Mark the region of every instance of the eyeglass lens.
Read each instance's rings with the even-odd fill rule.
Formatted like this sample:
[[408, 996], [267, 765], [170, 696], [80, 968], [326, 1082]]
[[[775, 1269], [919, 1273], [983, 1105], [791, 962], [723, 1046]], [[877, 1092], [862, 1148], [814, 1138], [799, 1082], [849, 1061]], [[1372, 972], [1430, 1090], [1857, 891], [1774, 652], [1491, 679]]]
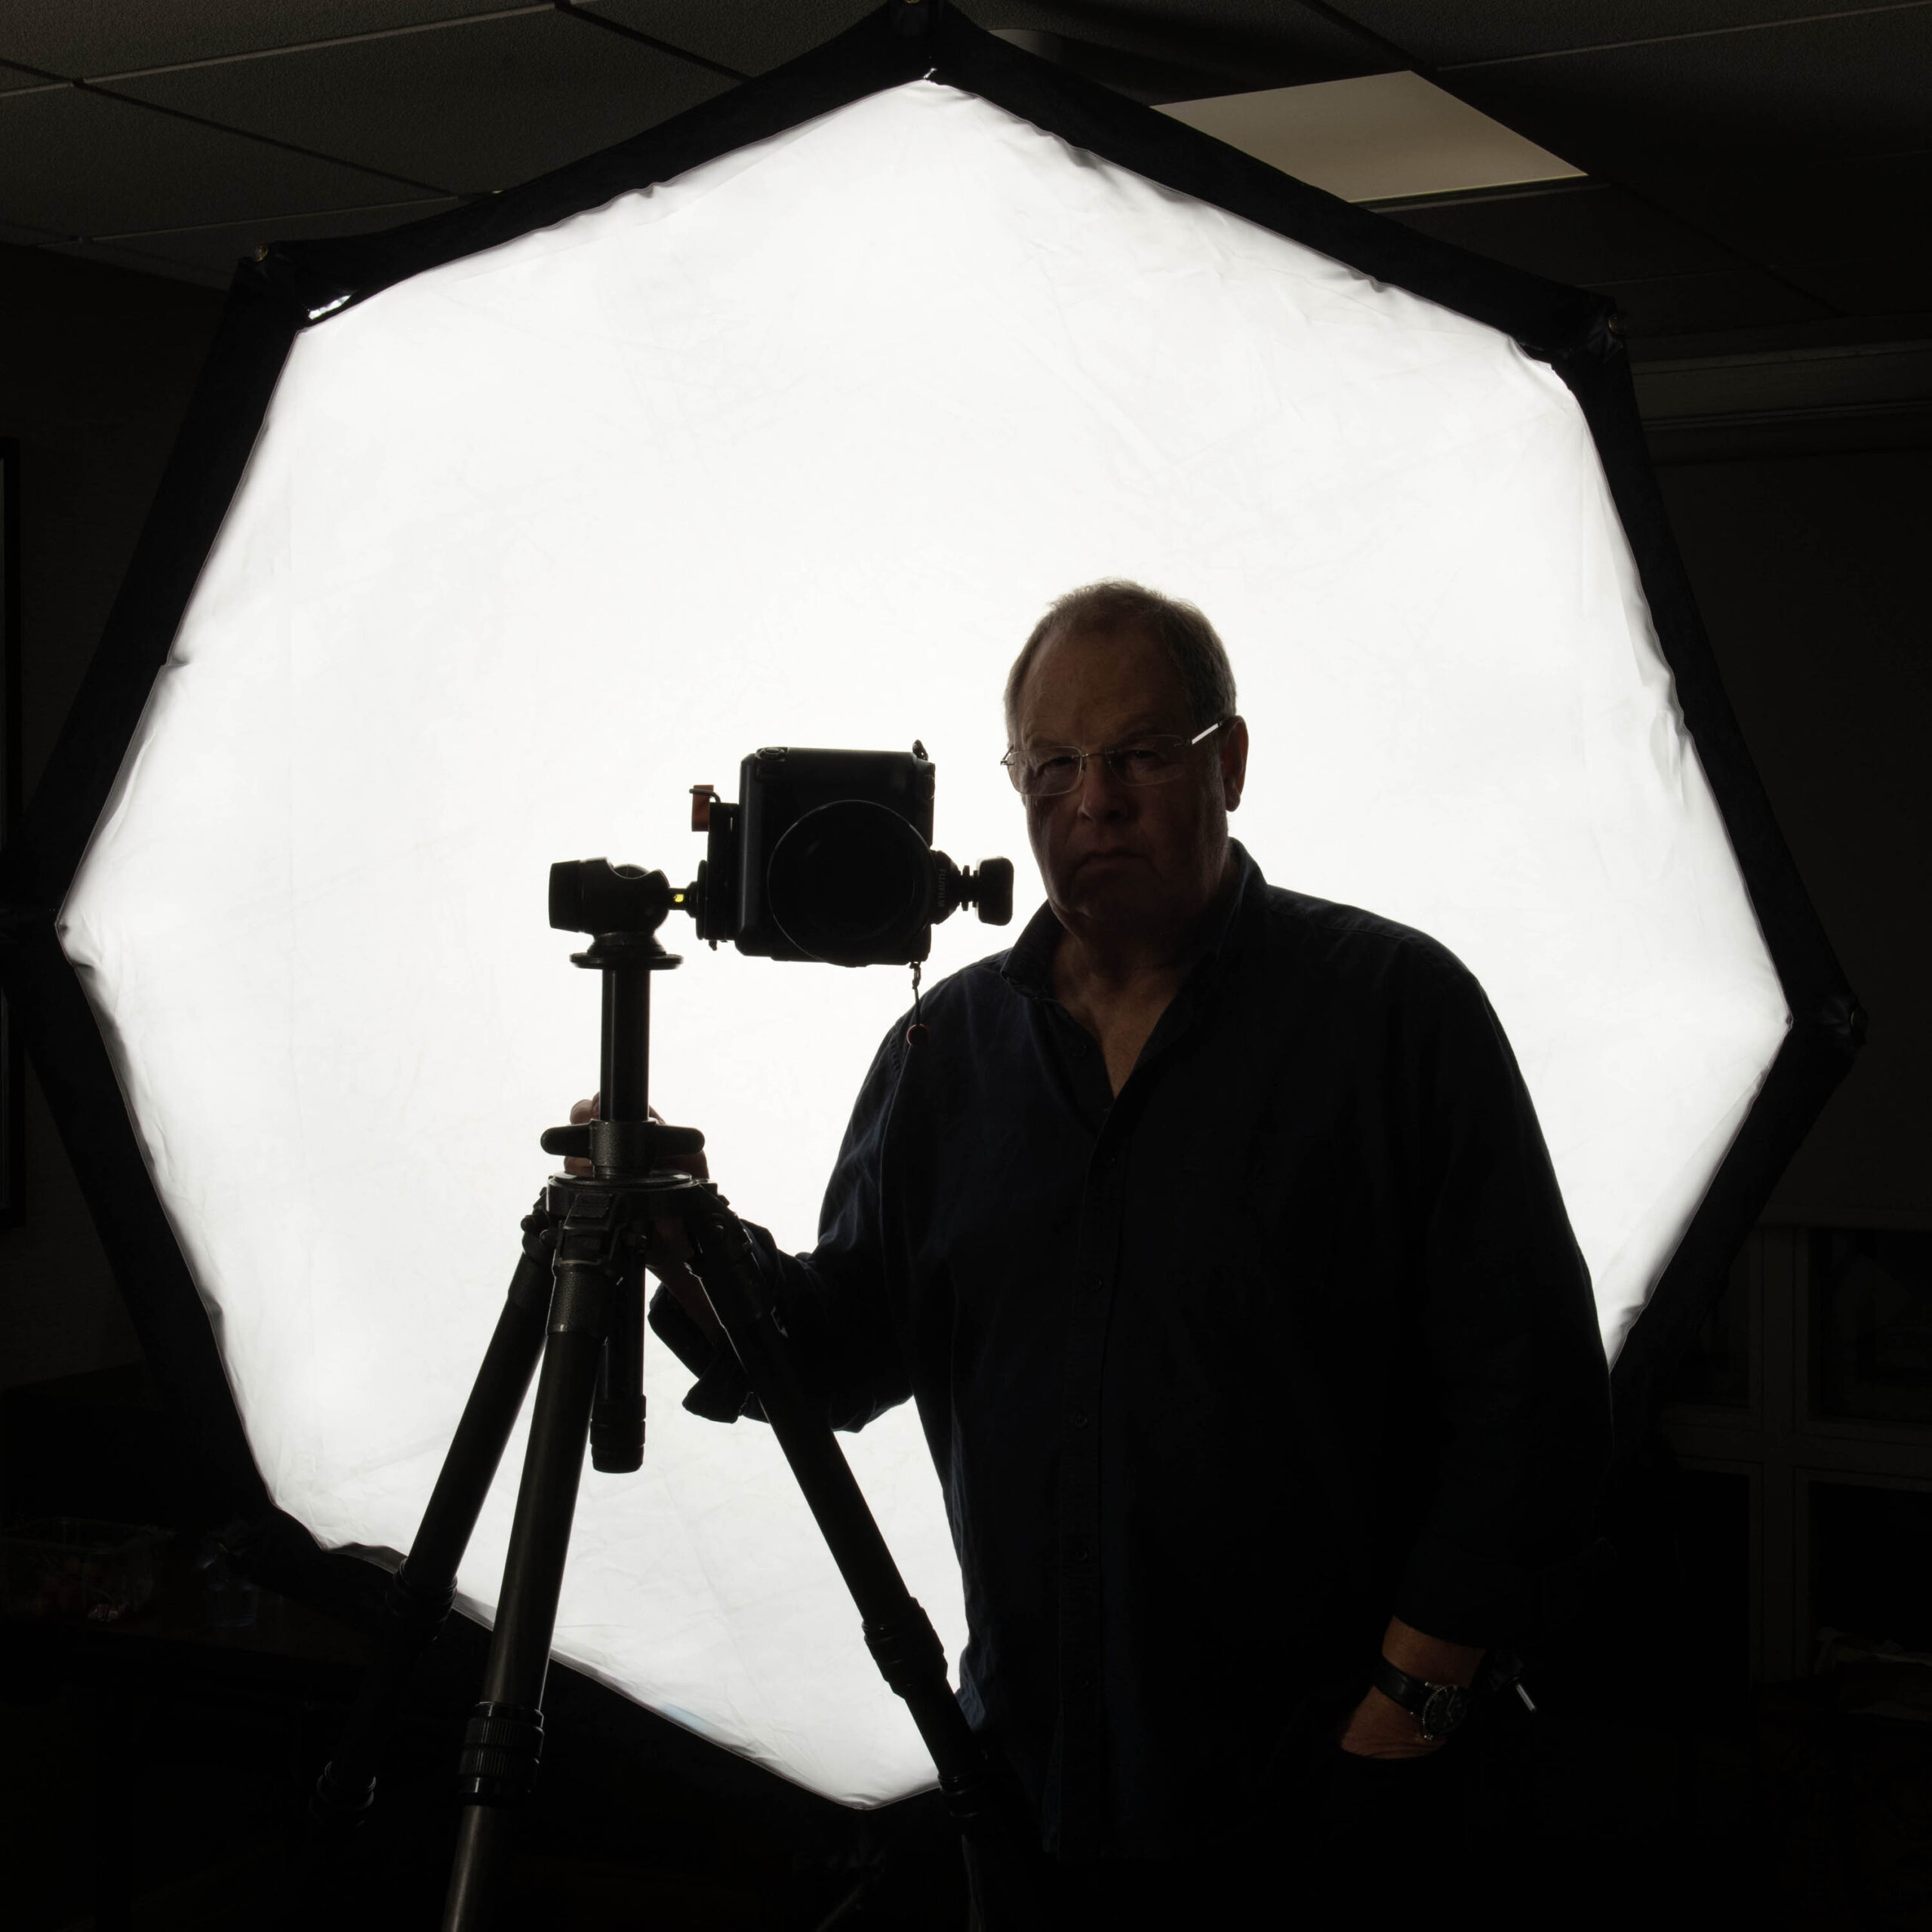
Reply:
[[1074, 789], [1081, 780], [1088, 758], [1100, 758], [1116, 781], [1131, 787], [1163, 783], [1179, 775], [1187, 750], [1208, 733], [1192, 739], [1180, 734], [1140, 739], [1124, 746], [1084, 753], [1073, 747], [1044, 746], [1010, 755], [1008, 763], [1015, 787], [1029, 797], [1059, 795]]

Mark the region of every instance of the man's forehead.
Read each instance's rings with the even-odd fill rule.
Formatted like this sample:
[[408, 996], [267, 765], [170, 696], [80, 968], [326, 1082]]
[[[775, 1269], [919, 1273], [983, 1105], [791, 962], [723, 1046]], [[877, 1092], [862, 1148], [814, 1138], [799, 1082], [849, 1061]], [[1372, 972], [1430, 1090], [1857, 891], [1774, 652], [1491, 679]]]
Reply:
[[[1121, 715], [1110, 709], [1094, 710], [1088, 714], [1099, 721], [1110, 737], [1143, 731], [1167, 731], [1177, 728], [1171, 707], [1143, 707]], [[1060, 742], [1061, 734], [1052, 728], [1061, 722], [1065, 714], [1041, 712], [1022, 718], [1022, 734], [1028, 742]]]
[[1043, 647], [1026, 677], [1017, 712], [1022, 735], [1036, 739], [1080, 725], [1103, 724], [1112, 731], [1177, 728], [1177, 715], [1186, 709], [1186, 694], [1174, 666], [1157, 639], [1134, 631], [1115, 635], [1076, 632], [1053, 640]]

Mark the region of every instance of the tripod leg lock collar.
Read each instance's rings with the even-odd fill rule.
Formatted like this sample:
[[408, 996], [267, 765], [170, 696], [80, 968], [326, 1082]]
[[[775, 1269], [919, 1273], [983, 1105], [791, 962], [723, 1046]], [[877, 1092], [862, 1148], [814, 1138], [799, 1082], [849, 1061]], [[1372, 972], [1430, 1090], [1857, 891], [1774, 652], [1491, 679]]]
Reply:
[[533, 1787], [542, 1746], [543, 1723], [541, 1709], [485, 1701], [475, 1706], [466, 1726], [458, 1771], [460, 1796], [464, 1802], [500, 1805], [519, 1804], [527, 1799]]
[[921, 1605], [909, 1597], [904, 1612], [886, 1623], [868, 1622], [864, 1625], [865, 1640], [889, 1687], [902, 1699], [937, 1678], [942, 1685], [946, 1682], [946, 1658], [943, 1644]]
[[455, 1589], [453, 1578], [426, 1583], [411, 1576], [408, 1561], [392, 1575], [384, 1592], [384, 1607], [394, 1629], [408, 1641], [419, 1647], [431, 1643], [440, 1632], [453, 1605]]

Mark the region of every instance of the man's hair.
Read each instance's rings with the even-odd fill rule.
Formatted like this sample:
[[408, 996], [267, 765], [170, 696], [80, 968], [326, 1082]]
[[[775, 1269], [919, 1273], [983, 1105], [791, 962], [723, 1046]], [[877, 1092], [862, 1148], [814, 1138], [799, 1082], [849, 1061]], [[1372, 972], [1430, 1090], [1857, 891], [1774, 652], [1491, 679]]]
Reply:
[[1131, 630], [1152, 636], [1161, 645], [1180, 680], [1195, 729], [1204, 729], [1233, 715], [1237, 701], [1235, 678], [1226, 650], [1207, 617], [1192, 604], [1171, 598], [1130, 581], [1112, 579], [1076, 588], [1057, 599], [1036, 625], [1012, 665], [1004, 688], [1004, 712], [1009, 744], [1017, 743], [1019, 701], [1028, 673], [1047, 644], [1076, 632], [1111, 638]]

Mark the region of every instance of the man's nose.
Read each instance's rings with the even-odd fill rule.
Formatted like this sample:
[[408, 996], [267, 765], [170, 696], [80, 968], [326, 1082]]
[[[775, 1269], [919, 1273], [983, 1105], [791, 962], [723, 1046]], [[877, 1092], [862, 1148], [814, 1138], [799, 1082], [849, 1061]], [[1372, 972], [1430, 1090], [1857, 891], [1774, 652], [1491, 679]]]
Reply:
[[1103, 818], [1118, 814], [1126, 808], [1124, 789], [1103, 757], [1096, 755], [1088, 758], [1078, 788], [1078, 815], [1094, 818]]

